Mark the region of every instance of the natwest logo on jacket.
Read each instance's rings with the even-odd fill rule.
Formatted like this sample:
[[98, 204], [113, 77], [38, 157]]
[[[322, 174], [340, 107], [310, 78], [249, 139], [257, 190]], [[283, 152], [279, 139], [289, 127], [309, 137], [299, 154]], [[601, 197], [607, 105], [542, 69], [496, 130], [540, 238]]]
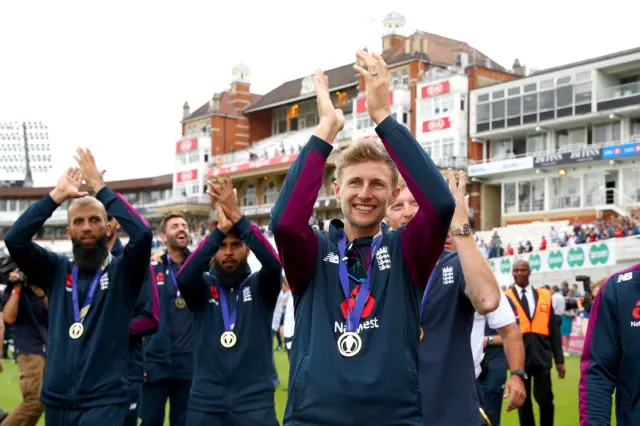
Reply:
[[424, 121], [422, 127], [423, 133], [442, 130], [447, 129], [451, 127], [451, 122], [449, 117], [445, 117], [437, 119]]
[[[343, 316], [346, 320], [347, 314], [347, 305], [352, 311], [361, 287], [362, 286], [358, 285], [350, 292], [350, 298], [342, 302], [340, 306]], [[369, 293], [362, 311], [361, 319], [364, 319], [368, 317], [372, 314], [376, 301]], [[358, 333], [365, 329], [379, 328], [378, 319], [375, 317], [365, 321], [361, 321], [356, 330], [357, 334]], [[334, 332], [339, 333], [344, 333], [346, 324], [343, 322], [336, 321], [334, 325]]]

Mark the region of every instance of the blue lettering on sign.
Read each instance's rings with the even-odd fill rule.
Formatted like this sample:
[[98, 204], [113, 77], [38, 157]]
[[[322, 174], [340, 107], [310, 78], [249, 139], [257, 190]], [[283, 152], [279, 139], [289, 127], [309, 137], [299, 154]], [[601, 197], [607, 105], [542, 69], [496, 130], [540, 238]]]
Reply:
[[602, 159], [608, 159], [622, 157], [628, 157], [640, 155], [640, 142], [633, 142], [635, 143], [624, 144], [606, 147], [602, 148]]

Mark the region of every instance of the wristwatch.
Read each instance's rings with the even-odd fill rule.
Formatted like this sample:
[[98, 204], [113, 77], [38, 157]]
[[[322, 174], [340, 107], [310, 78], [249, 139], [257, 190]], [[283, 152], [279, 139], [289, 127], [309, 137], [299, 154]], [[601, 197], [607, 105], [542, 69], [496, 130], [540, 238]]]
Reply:
[[514, 375], [519, 377], [524, 381], [528, 380], [528, 376], [525, 370], [523, 369], [518, 369], [510, 372], [513, 377]]
[[493, 345], [494, 341], [494, 337], [493, 336], [489, 336], [487, 342], [487, 346], [489, 346]]
[[469, 223], [466, 222], [462, 224], [451, 229], [451, 234], [454, 236], [467, 236], [471, 235], [472, 232]]

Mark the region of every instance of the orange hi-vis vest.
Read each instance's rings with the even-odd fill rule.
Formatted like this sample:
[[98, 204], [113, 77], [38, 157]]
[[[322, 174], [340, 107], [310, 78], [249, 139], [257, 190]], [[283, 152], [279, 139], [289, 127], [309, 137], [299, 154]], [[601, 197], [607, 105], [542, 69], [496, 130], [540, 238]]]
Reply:
[[533, 289], [538, 292], [538, 298], [533, 317], [531, 321], [523, 309], [518, 297], [510, 287], [505, 293], [512, 300], [515, 305], [519, 319], [520, 327], [522, 334], [531, 333], [547, 336], [549, 335], [549, 323], [552, 310], [551, 295], [549, 290], [542, 288]]

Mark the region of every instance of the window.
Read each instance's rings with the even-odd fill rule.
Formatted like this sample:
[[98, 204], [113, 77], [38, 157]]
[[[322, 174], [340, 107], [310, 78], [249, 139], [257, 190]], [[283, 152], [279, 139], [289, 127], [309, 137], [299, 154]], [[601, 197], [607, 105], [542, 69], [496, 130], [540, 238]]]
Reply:
[[256, 194], [256, 190], [255, 185], [251, 184], [246, 187], [245, 193], [243, 199], [243, 205], [246, 206], [252, 206], [256, 205], [257, 198]]
[[544, 179], [535, 179], [537, 180], [518, 182], [518, 205], [520, 213], [527, 212], [533, 212], [544, 211]]
[[536, 113], [537, 111], [537, 93], [531, 93], [524, 96], [523, 97], [523, 114], [527, 114]]
[[526, 150], [527, 154], [538, 154], [538, 155], [547, 151], [546, 146], [546, 133], [541, 133], [543, 134], [528, 135], [526, 139]]
[[610, 142], [615, 142], [620, 141], [621, 137], [620, 132], [620, 122], [612, 122], [614, 123], [609, 123], [594, 125], [592, 135], [592, 140], [594, 144], [604, 144]]
[[623, 172], [623, 177], [624, 181], [623, 186], [625, 194], [630, 200], [634, 200], [636, 202], [640, 202], [640, 168], [626, 168]]
[[587, 83], [577, 84], [573, 86], [575, 104], [591, 103], [591, 83], [589, 82]]
[[519, 212], [531, 212], [531, 186], [530, 182], [518, 182], [518, 202]]
[[491, 121], [495, 120], [504, 119], [505, 115], [505, 101], [503, 100], [499, 100], [501, 101], [496, 101], [491, 103]]
[[504, 204], [503, 211], [505, 214], [516, 213], [516, 183], [503, 183], [503, 202]]
[[489, 122], [490, 120], [491, 105], [488, 103], [484, 103], [486, 104], [481, 104], [477, 105], [477, 121], [481, 123], [482, 122]]
[[561, 130], [557, 131], [556, 142], [556, 150], [560, 152], [568, 152], [574, 149], [576, 145], [587, 145], [587, 129], [583, 127], [579, 128], [565, 130]]
[[521, 97], [516, 97], [512, 98], [507, 99], [507, 117], [511, 117], [518, 116], [521, 114]]
[[539, 108], [542, 112], [542, 110], [553, 110], [555, 106], [555, 90], [549, 90], [545, 91], [539, 93]]
[[500, 159], [505, 159], [510, 157], [513, 151], [512, 146], [512, 139], [507, 139], [505, 140], [490, 140], [490, 152], [491, 158], [495, 160]]
[[442, 152], [441, 157], [445, 158], [449, 158], [454, 156], [454, 139], [452, 138], [447, 138], [442, 140]]
[[264, 204], [270, 204], [275, 203], [278, 194], [277, 191], [275, 183], [271, 181], [272, 182], [269, 182], [266, 188], [264, 194], [263, 199]]
[[580, 190], [581, 184], [580, 176], [564, 175], [566, 176], [556, 177], [550, 179], [551, 199], [551, 208], [556, 209], [579, 208], [581, 204]]
[[604, 176], [602, 172], [590, 172], [585, 174], [584, 175], [585, 207], [594, 207], [601, 204], [605, 204], [604, 189]]
[[409, 83], [409, 72], [407, 68], [406, 68], [402, 70], [402, 84], [404, 85], [408, 85]]

